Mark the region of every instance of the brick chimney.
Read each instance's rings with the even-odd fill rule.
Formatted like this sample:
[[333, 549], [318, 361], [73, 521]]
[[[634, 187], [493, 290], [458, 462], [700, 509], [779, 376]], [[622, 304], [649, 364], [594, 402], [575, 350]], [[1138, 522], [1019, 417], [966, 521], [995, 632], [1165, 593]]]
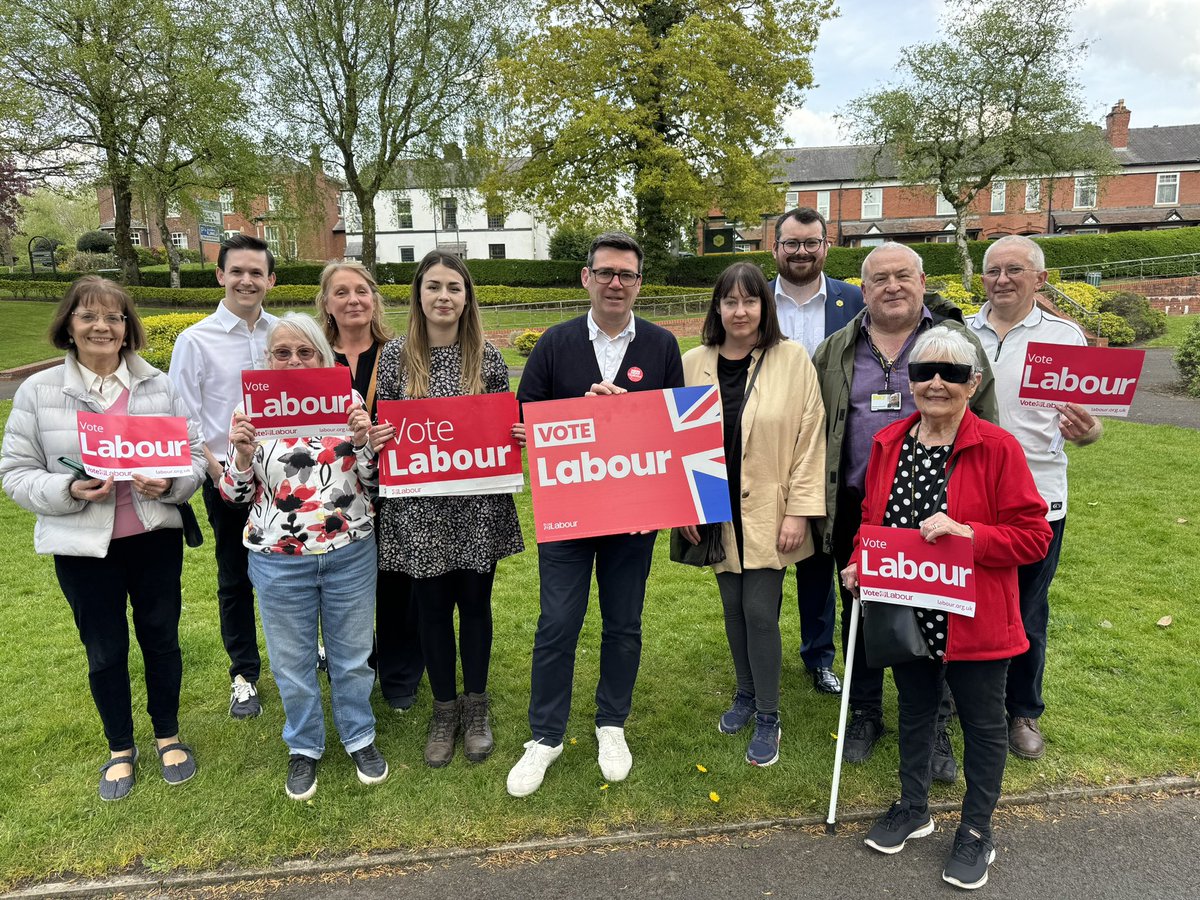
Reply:
[[1120, 98], [1106, 117], [1106, 135], [1113, 149], [1121, 150], [1127, 147], [1129, 127], [1131, 112], [1124, 104], [1124, 100]]

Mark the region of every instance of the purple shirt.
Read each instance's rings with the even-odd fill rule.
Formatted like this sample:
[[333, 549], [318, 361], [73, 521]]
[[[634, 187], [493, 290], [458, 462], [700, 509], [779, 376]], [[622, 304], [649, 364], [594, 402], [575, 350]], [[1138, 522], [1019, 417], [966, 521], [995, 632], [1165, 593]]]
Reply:
[[[855, 490], [861, 495], [864, 491], [866, 470], [874, 435], [883, 428], [914, 413], [916, 408], [910, 389], [907, 369], [910, 350], [920, 332], [932, 326], [932, 317], [927, 307], [922, 307], [922, 319], [906, 341], [890, 369], [885, 370], [883, 362], [869, 341], [870, 313], [865, 314], [855, 349], [852, 378], [843, 446], [844, 475], [842, 484]], [[899, 409], [872, 410], [872, 394], [900, 394]]]

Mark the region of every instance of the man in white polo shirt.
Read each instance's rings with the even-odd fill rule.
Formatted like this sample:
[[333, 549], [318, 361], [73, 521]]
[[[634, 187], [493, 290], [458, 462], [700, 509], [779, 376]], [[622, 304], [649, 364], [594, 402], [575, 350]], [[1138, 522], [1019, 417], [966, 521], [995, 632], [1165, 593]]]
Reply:
[[1054, 409], [1021, 406], [1017, 397], [1027, 345], [1032, 342], [1085, 346], [1084, 332], [1074, 322], [1044, 312], [1035, 304], [1035, 296], [1047, 279], [1043, 251], [1032, 239], [1012, 234], [990, 244], [983, 260], [983, 282], [988, 302], [967, 322], [986, 353], [995, 378], [1000, 425], [1014, 435], [1022, 446], [1039, 491], [1048, 506], [1047, 517], [1054, 533], [1050, 548], [1043, 561], [1019, 567], [1020, 607], [1030, 648], [1010, 662], [1005, 700], [1009, 717], [1009, 745], [1013, 753], [1028, 760], [1042, 757], [1045, 747], [1039, 724], [1044, 708], [1042, 689], [1049, 611], [1048, 592], [1058, 564], [1067, 512], [1067, 459], [1064, 449], [1065, 440], [1082, 446], [1096, 441], [1103, 431], [1102, 423], [1082, 407], [1070, 402]]
[[276, 317], [262, 310], [265, 295], [275, 284], [274, 259], [266, 243], [250, 235], [236, 234], [222, 243], [215, 273], [226, 294], [215, 312], [179, 334], [174, 346], [169, 374], [173, 385], [201, 423], [209, 473], [203, 485], [203, 498], [214, 536], [221, 636], [231, 662], [229, 672], [231, 680], [230, 716], [238, 720], [260, 715], [261, 707], [256, 688], [261, 668], [255, 623], [253, 590], [249, 580], [243, 534], [250, 507], [235, 508], [224, 503], [216, 489], [226, 457], [232, 413], [241, 398], [241, 371], [259, 367], [265, 358], [267, 331]]

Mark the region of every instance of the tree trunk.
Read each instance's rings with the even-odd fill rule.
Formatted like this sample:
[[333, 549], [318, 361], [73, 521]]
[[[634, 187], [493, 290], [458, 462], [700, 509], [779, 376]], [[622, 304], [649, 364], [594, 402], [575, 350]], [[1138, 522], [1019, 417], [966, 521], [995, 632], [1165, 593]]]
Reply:
[[966, 226], [966, 208], [956, 209], [955, 226], [955, 242], [958, 250], [962, 271], [962, 283], [965, 290], [972, 292], [973, 270], [973, 263], [969, 253]]
[[114, 212], [115, 250], [121, 265], [125, 285], [140, 285], [140, 271], [138, 265], [138, 259], [130, 238], [131, 222], [132, 194], [129, 176], [110, 169], [110, 182], [113, 192]]
[[665, 198], [661, 189], [655, 188], [643, 192], [637, 197], [636, 214], [636, 226], [637, 236], [642, 245], [645, 255], [644, 265], [645, 281], [664, 282], [671, 267], [671, 258], [670, 246], [673, 235], [671, 225], [665, 214]]
[[359, 210], [362, 223], [362, 263], [375, 278], [377, 265], [376, 242], [376, 213], [374, 207], [375, 194], [369, 194], [360, 186], [354, 193], [359, 206]]
[[177, 289], [181, 288], [180, 277], [181, 256], [178, 249], [171, 240], [171, 236], [166, 222], [167, 214], [167, 197], [162, 194], [155, 194], [156, 214], [158, 221], [158, 231], [169, 263], [170, 288]]

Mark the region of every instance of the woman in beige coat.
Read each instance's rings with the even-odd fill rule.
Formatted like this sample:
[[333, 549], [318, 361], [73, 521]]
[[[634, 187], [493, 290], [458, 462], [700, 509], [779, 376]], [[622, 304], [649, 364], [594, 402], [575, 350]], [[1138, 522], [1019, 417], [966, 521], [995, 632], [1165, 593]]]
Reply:
[[[702, 346], [690, 351], [682, 358], [687, 385], [718, 385], [721, 393], [725, 446], [733, 520], [722, 527], [726, 560], [714, 567], [723, 604], [725, 624], [737, 680], [733, 704], [720, 718], [719, 729], [726, 733], [739, 732], [754, 718], [756, 726], [745, 757], [751, 765], [767, 766], [778, 760], [781, 731], [778, 708], [782, 656], [779, 620], [782, 585], [787, 566], [814, 552], [808, 519], [824, 516], [825, 419], [816, 373], [804, 348], [783, 338], [769, 286], [761, 271], [751, 263], [738, 263], [725, 270], [717, 282], [703, 329]], [[683, 533], [694, 543], [699, 541], [698, 530], [690, 526]]]

